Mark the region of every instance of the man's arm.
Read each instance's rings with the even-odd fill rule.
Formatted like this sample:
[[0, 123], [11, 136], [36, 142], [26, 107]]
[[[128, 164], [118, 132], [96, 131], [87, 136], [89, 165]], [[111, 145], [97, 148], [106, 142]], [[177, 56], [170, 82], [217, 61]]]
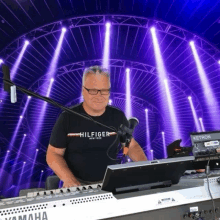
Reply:
[[66, 187], [70, 187], [70, 183], [75, 182], [73, 183], [78, 183], [77, 179], [75, 177], [69, 168], [63, 156], [65, 156], [64, 155], [66, 148], [58, 148], [54, 147], [51, 145], [49, 145], [48, 148], [46, 156], [46, 161], [51, 169], [55, 172], [55, 173], [64, 183], [64, 185], [66, 181]]
[[147, 161], [147, 158], [145, 154], [140, 146], [135, 140], [136, 139], [132, 138], [130, 143], [129, 146], [127, 155], [135, 162], [140, 161]]

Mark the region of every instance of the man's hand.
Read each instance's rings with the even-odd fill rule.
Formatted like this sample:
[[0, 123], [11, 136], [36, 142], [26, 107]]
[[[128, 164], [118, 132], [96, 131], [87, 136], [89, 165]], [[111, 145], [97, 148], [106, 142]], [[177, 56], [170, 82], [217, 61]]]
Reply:
[[197, 169], [195, 170], [199, 173], [205, 172], [205, 169]]
[[61, 188], [67, 188], [72, 187], [81, 186], [80, 182], [76, 179], [66, 179], [68, 180], [64, 180], [63, 187]]

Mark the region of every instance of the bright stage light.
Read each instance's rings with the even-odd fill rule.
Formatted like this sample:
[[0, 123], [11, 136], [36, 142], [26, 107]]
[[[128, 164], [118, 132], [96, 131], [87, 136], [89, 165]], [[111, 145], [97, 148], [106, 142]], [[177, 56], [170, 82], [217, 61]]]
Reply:
[[11, 152], [9, 151], [11, 150], [7, 150], [7, 153]]
[[220, 125], [219, 110], [218, 102], [215, 96], [212, 85], [211, 84], [209, 81], [208, 77], [203, 66], [202, 61], [201, 61], [195, 44], [190, 44], [191, 46], [191, 48], [194, 58], [198, 73], [198, 76], [203, 89], [204, 101], [205, 101], [208, 108], [209, 117], [212, 124], [213, 128], [214, 129], [218, 130]]
[[128, 68], [126, 68], [126, 72], [130, 73], [130, 69]]
[[0, 65], [4, 62], [2, 61], [4, 60], [0, 59]]
[[188, 96], [188, 99], [191, 100], [193, 98], [190, 96]]
[[30, 99], [28, 98], [23, 109], [22, 114], [20, 117], [20, 118], [17, 124], [11, 140], [10, 145], [12, 148], [13, 146], [17, 136], [17, 134], [20, 128], [22, 122], [23, 116], [25, 113], [30, 101]]
[[190, 41], [189, 43], [192, 47], [194, 45], [194, 41]]
[[219, 59], [218, 64], [220, 64], [220, 60]]
[[167, 155], [167, 150], [165, 138], [165, 132], [161, 132], [162, 136], [163, 148], [164, 158], [165, 158], [169, 157]]
[[[59, 57], [62, 48], [62, 44], [64, 39], [65, 33], [66, 32], [65, 29], [67, 29], [63, 27], [55, 50], [47, 73], [46, 74], [48, 82], [50, 79], [50, 82], [49, 87], [47, 83], [45, 83], [45, 85], [42, 90], [43, 95], [47, 97], [49, 97], [52, 89], [53, 81], [54, 81], [53, 78], [55, 77], [55, 73], [57, 69], [58, 61], [60, 57], [60, 55]], [[36, 126], [35, 127], [34, 133], [36, 138], [38, 139], [40, 136], [40, 134], [46, 111], [47, 107], [47, 102], [43, 102], [42, 105], [41, 110], [38, 117], [38, 122]], [[45, 93], [46, 90], [46, 95]], [[33, 152], [28, 152], [31, 153]]]
[[154, 160], [154, 154], [153, 150], [150, 150], [151, 158], [151, 160]]
[[18, 160], [20, 156], [21, 151], [25, 140], [26, 138], [26, 134], [24, 134], [24, 135], [21, 142], [17, 152], [16, 157], [14, 161], [14, 163], [12, 167], [11, 171], [12, 175], [15, 171], [15, 169], [18, 164]]
[[164, 80], [165, 86], [165, 92], [166, 92], [168, 108], [169, 108], [170, 118], [174, 132], [174, 138], [176, 139], [180, 139], [181, 137], [180, 133], [179, 126], [177, 119], [176, 112], [175, 112], [173, 100], [171, 95], [171, 91], [167, 80], [166, 79]]
[[24, 134], [25, 137], [28, 135]]
[[27, 40], [25, 40], [25, 45], [29, 45], [31, 43]]
[[126, 110], [125, 108], [126, 112], [126, 117], [128, 118], [132, 117], [132, 113], [131, 102], [131, 92], [130, 77], [130, 70], [128, 67], [126, 70]]
[[41, 172], [44, 172], [42, 169]]
[[105, 39], [104, 46], [103, 57], [103, 61], [102, 66], [107, 69], [110, 70], [109, 65], [110, 48], [110, 29], [111, 31], [110, 26], [111, 26], [109, 22], [107, 23], [106, 24]]
[[[11, 80], [13, 80], [15, 76], [15, 75], [18, 71], [18, 69], [20, 65], [22, 59], [29, 43], [28, 40], [26, 43], [26, 40], [22, 48], [22, 49], [19, 54], [16, 60], [16, 61], [13, 66], [11, 70]], [[7, 93], [3, 92], [5, 93], [0, 94], [2, 100], [4, 100]]]
[[32, 98], [30, 97], [32, 96], [28, 96], [28, 99]]
[[110, 22], [107, 22], [106, 25], [107, 28], [110, 28], [111, 24]]
[[155, 27], [152, 27], [150, 28], [151, 32], [155, 32], [156, 28], [155, 30]]
[[[165, 120], [166, 120], [171, 123], [173, 131], [173, 135], [172, 139], [180, 139], [181, 137], [179, 128], [180, 128], [177, 118], [177, 115], [174, 106], [173, 97], [172, 99], [171, 89], [168, 82], [167, 77], [167, 72], [164, 63], [162, 55], [160, 48], [160, 44], [157, 35], [157, 31], [156, 33], [155, 27], [151, 27], [151, 33], [152, 37], [156, 63], [158, 74], [159, 84], [160, 88], [160, 92], [161, 108], [163, 112], [162, 114], [165, 116]], [[166, 98], [165, 99], [164, 94], [166, 94]]]
[[198, 119], [196, 111], [192, 100], [191, 96], [188, 97], [191, 109], [193, 116], [194, 121], [196, 128], [197, 132], [201, 132], [201, 130]]
[[202, 129], [203, 132], [205, 132], [205, 128], [203, 123], [203, 119], [200, 117], [199, 119], [200, 125]]
[[150, 132], [149, 118], [149, 114], [148, 109], [145, 109], [146, 126], [146, 154], [149, 159], [150, 157], [152, 161], [154, 159], [150, 156], [153, 156], [150, 154], [149, 156], [150, 149], [151, 151], [151, 147]]
[[21, 171], [19, 175], [19, 177], [18, 181], [16, 185], [17, 185], [17, 187], [15, 191], [15, 195], [13, 196], [18, 196], [20, 187], [21, 181], [23, 174], [24, 168], [26, 163], [24, 160], [23, 165]]

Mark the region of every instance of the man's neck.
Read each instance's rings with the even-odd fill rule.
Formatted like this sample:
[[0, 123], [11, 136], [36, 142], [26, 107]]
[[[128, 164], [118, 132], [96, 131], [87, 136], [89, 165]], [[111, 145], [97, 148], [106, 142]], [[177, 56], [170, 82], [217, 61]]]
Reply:
[[92, 116], [101, 116], [105, 111], [105, 107], [104, 110], [99, 111], [95, 111], [92, 109], [87, 105], [86, 104], [84, 101], [82, 105], [87, 114], [91, 115]]

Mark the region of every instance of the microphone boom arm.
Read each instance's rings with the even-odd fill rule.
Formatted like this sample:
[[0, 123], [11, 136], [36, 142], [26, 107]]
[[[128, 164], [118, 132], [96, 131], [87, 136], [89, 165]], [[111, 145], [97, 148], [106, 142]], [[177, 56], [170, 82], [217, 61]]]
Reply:
[[10, 75], [9, 70], [7, 66], [3, 64], [2, 67], [4, 75], [3, 79], [4, 85], [4, 89], [5, 91], [10, 93], [10, 87], [12, 86], [16, 86], [16, 90], [17, 89], [26, 94], [42, 100], [55, 106], [56, 107], [58, 107], [67, 112], [72, 113], [70, 114], [75, 114], [88, 120], [95, 122], [95, 123], [107, 128], [113, 131], [115, 131], [116, 130], [112, 128], [94, 120], [90, 119], [90, 118], [80, 114], [58, 103], [47, 97], [39, 95], [39, 94], [33, 92], [22, 87], [18, 86], [10, 80]]

